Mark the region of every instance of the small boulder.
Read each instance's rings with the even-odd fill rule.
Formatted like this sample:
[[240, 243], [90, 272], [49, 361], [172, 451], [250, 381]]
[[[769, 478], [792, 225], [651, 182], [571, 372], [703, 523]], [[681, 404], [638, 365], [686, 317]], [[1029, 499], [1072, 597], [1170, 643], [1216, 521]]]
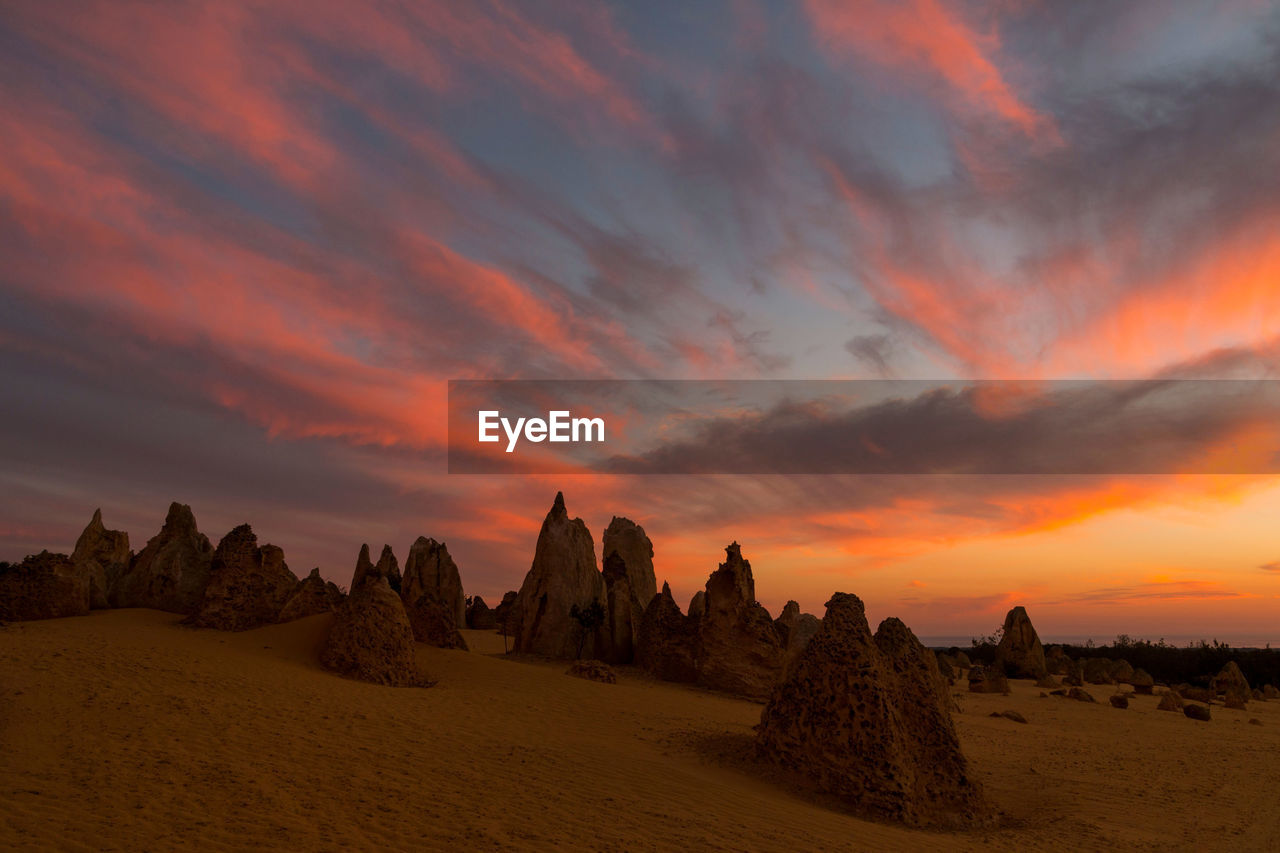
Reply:
[[1114, 694], [1109, 697], [1110, 704], [1117, 709], [1127, 709], [1129, 706], [1129, 700], [1127, 695], [1123, 694]]
[[1213, 694], [1225, 696], [1226, 700], [1234, 706], [1243, 707], [1251, 694], [1250, 687], [1246, 678], [1235, 661], [1229, 661], [1211, 682], [1211, 690]]
[[609, 684], [615, 684], [617, 679], [614, 671], [606, 664], [597, 660], [581, 660], [575, 662], [566, 670], [565, 674], [584, 679]]
[[1183, 711], [1184, 715], [1191, 719], [1201, 721], [1210, 721], [1210, 708], [1205, 705], [1190, 703], [1184, 706]]
[[1086, 683], [1097, 685], [1116, 684], [1112, 671], [1113, 662], [1107, 658], [1090, 658], [1085, 660], [1084, 665], [1083, 678]]
[[974, 665], [969, 669], [968, 684], [969, 693], [1006, 694], [1010, 692], [1008, 681], [1005, 675], [1000, 671], [989, 669], [981, 665]]
[[1081, 687], [1071, 687], [1066, 694], [1068, 699], [1090, 703], [1097, 702], [1093, 696]]
[[1182, 699], [1176, 692], [1169, 690], [1162, 694], [1160, 701], [1157, 706], [1157, 710], [1166, 711], [1181, 711], [1184, 706]]

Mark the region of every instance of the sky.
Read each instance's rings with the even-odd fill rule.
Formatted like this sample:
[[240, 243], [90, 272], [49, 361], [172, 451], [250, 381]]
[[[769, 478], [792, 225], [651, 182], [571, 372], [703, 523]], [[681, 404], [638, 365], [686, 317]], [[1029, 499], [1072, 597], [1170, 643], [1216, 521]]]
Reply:
[[685, 603], [736, 539], [754, 568], [761, 602], [775, 612], [790, 598], [819, 615], [832, 590], [858, 593], [874, 619], [896, 614], [922, 635], [987, 634], [1020, 602], [1045, 636], [1203, 636], [1280, 642], [1280, 480], [1262, 475], [448, 475], [446, 465], [448, 379], [1019, 379], [1275, 378], [1280, 361], [1280, 8], [1264, 2], [962, 2], [950, 0], [663, 3], [495, 2], [6, 2], [0, 13], [0, 560], [70, 547], [96, 507], [139, 548], [158, 530], [170, 500], [188, 503], [213, 541], [241, 521], [284, 549], [291, 568], [347, 583], [361, 543], [391, 544], [402, 558], [418, 534], [446, 541], [469, 591], [492, 601], [520, 584], [556, 491], [598, 539], [614, 514], [640, 521], [654, 540], [656, 572]]

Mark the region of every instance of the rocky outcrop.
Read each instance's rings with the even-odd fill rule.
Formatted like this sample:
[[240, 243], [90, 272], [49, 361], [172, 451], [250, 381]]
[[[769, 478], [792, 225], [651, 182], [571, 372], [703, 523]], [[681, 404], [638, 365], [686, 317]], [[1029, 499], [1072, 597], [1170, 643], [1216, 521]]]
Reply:
[[189, 615], [195, 612], [202, 600], [209, 577], [214, 549], [208, 538], [199, 532], [191, 507], [174, 502], [170, 507], [162, 528], [131, 561], [129, 566], [108, 589], [108, 599], [113, 607], [144, 607]]
[[43, 551], [39, 554], [28, 556], [20, 563], [0, 565], [0, 621], [23, 621], [83, 615], [88, 613], [90, 580], [86, 572], [66, 555]]
[[1250, 685], [1235, 661], [1229, 661], [1213, 679], [1211, 685], [1212, 694], [1223, 696], [1226, 702], [1237, 707], [1243, 707], [1245, 702], [1251, 697]]
[[[417, 668], [413, 633], [401, 599], [384, 576], [366, 575], [359, 586], [353, 589], [335, 617], [320, 654], [320, 662], [326, 668], [348, 677], [391, 686], [420, 686], [425, 683]], [[367, 559], [367, 548], [362, 553]]]
[[108, 590], [112, 583], [127, 572], [132, 555], [127, 532], [106, 529], [102, 521], [101, 509], [96, 509], [91, 520], [77, 540], [71, 560], [88, 579], [89, 608], [100, 609], [109, 607]]
[[222, 539], [213, 555], [209, 577], [200, 605], [188, 621], [195, 626], [233, 631], [247, 630], [276, 622], [281, 611], [298, 585], [298, 578], [288, 569], [282, 549], [269, 544], [258, 548], [256, 536], [248, 524], [242, 524], [231, 531]]
[[579, 518], [569, 519], [562, 493], [557, 493], [553, 506], [545, 518], [538, 539], [532, 564], [517, 596], [516, 607], [520, 615], [513, 649], [519, 653], [531, 653], [559, 659], [592, 658], [607, 650], [607, 634], [604, 625], [585, 625], [572, 615], [575, 607], [581, 612], [588, 612], [595, 603], [603, 611], [605, 598], [604, 582], [596, 566], [593, 540], [584, 522]]
[[[786, 679], [772, 693], [757, 729], [756, 748], [760, 758], [784, 767], [815, 788], [836, 795], [862, 813], [916, 825], [963, 826], [990, 822], [991, 814], [976, 779], [971, 777], [950, 714], [950, 704], [933, 656], [898, 619], [885, 620], [873, 638], [859, 598], [838, 592], [828, 603], [822, 626], [795, 662]], [[708, 594], [708, 605], [714, 607], [714, 596]]]
[[465, 599], [459, 572], [444, 543], [420, 536], [411, 547], [405, 566], [400, 592], [415, 638], [420, 642], [443, 648], [466, 649], [467, 644], [458, 630], [466, 624]]
[[321, 614], [334, 612], [340, 608], [345, 597], [335, 584], [325, 581], [320, 575], [318, 568], [313, 568], [307, 577], [298, 582], [277, 617], [277, 621], [283, 623]]
[[597, 682], [611, 684], [616, 684], [616, 674], [609, 666], [599, 660], [581, 660], [574, 662], [566, 672], [567, 675]]
[[[822, 621], [812, 614], [801, 613], [797, 601], [789, 600], [774, 623], [782, 635], [784, 646], [784, 669], [797, 658], [820, 627]], [[948, 679], [954, 675], [944, 673]]]
[[654, 596], [644, 613], [637, 635], [635, 663], [646, 671], [663, 680], [687, 683], [696, 682], [698, 677], [697, 662], [698, 622], [683, 614], [671, 595], [668, 585], [664, 584], [662, 592]]
[[466, 625], [469, 629], [480, 630], [491, 630], [498, 627], [495, 611], [490, 609], [487, 604], [481, 596], [477, 595], [472, 598], [470, 606], [466, 612]]
[[742, 558], [740, 546], [735, 541], [725, 548], [727, 559], [709, 578], [705, 586], [706, 608], [699, 622], [698, 666], [700, 683], [711, 688], [754, 698], [766, 698], [780, 679], [785, 662], [785, 639], [766, 609], [756, 601], [754, 581], [749, 562]]
[[1001, 640], [996, 651], [995, 668], [1012, 677], [1038, 679], [1048, 673], [1043, 646], [1023, 606], [1016, 606], [1007, 613], [1003, 626]]

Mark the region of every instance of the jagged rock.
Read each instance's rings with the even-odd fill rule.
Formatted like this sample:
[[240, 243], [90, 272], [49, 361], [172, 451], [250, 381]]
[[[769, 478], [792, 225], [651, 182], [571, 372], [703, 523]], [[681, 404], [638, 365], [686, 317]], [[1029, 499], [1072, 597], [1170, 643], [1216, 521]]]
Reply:
[[[817, 789], [834, 794], [865, 814], [915, 825], [959, 826], [990, 823], [992, 815], [976, 779], [970, 777], [950, 713], [950, 703], [933, 655], [896, 619], [885, 620], [873, 638], [858, 597], [836, 592], [819, 629], [767, 703], [757, 730], [756, 749], [760, 758], [786, 768]], [[708, 595], [709, 608], [715, 608], [715, 596]]]
[[1130, 681], [1134, 688], [1135, 693], [1141, 695], [1152, 695], [1154, 688], [1154, 680], [1152, 676], [1143, 669], [1139, 668], [1132, 673]]
[[607, 608], [609, 616], [610, 651], [611, 659], [619, 663], [630, 663], [634, 655], [635, 635], [646, 607], [657, 593], [656, 580], [652, 564], [653, 550], [652, 543], [641, 526], [628, 519], [614, 516], [604, 533], [602, 542], [603, 576], [606, 588]]
[[162, 529], [132, 559], [129, 566], [108, 589], [108, 599], [113, 607], [144, 607], [190, 615], [200, 606], [208, 582], [214, 548], [208, 538], [199, 532], [191, 507], [174, 502], [170, 506]]
[[1211, 686], [1212, 693], [1224, 696], [1229, 707], [1243, 708], [1250, 696], [1250, 687], [1246, 678], [1235, 661], [1229, 661], [1212, 681]]
[[78, 566], [66, 555], [43, 551], [39, 554], [28, 556], [22, 562], [0, 567], [0, 621], [23, 621], [82, 615], [88, 614], [90, 578], [82, 566]]
[[1127, 709], [1129, 706], [1129, 700], [1126, 694], [1114, 694], [1109, 697], [1110, 704], [1117, 709]]
[[422, 686], [426, 683], [417, 669], [413, 633], [402, 601], [384, 576], [365, 576], [359, 586], [354, 588], [336, 615], [321, 652], [319, 661], [326, 668], [352, 678], [393, 686]]
[[[990, 717], [1001, 718], [1007, 719], [1018, 723], [1025, 724], [1028, 722], [1024, 716], [1018, 712], [1013, 710], [1007, 710], [1002, 712], [998, 711], [994, 711], [989, 714]], [[1048, 696], [1042, 693], [1041, 696]]]
[[102, 522], [101, 509], [96, 509], [90, 522], [78, 538], [71, 560], [88, 578], [89, 607], [93, 609], [102, 609], [110, 606], [107, 593], [111, 583], [127, 571], [132, 556], [127, 532], [108, 530]]
[[706, 595], [705, 590], [699, 589], [691, 599], [688, 610], [688, 615], [694, 619], [700, 620], [705, 613], [706, 607]]
[[1023, 606], [1016, 606], [1007, 613], [1004, 623], [1002, 639], [996, 651], [995, 668], [1010, 676], [1036, 679], [1047, 674], [1043, 646]]
[[444, 543], [420, 536], [411, 547], [405, 566], [400, 592], [416, 640], [433, 646], [465, 650], [468, 646], [458, 630], [465, 625], [465, 598], [459, 572]]
[[282, 549], [269, 544], [258, 548], [257, 539], [249, 524], [242, 524], [231, 531], [222, 539], [213, 555], [209, 577], [200, 605], [188, 621], [195, 626], [233, 631], [247, 630], [276, 622], [281, 611], [297, 587], [299, 579], [288, 569]]
[[1210, 721], [1210, 710], [1208, 706], [1196, 704], [1186, 704], [1183, 709], [1184, 715], [1189, 718], [1200, 721]]
[[1184, 706], [1182, 699], [1176, 692], [1171, 690], [1162, 694], [1160, 701], [1157, 706], [1157, 710], [1166, 711], [1181, 711]]
[[283, 623], [320, 614], [334, 612], [341, 607], [345, 596], [334, 583], [325, 581], [320, 575], [318, 568], [314, 568], [306, 578], [298, 582], [279, 614], [276, 621]]
[[1126, 660], [1121, 659], [1112, 662], [1109, 667], [1108, 672], [1111, 679], [1116, 683], [1121, 684], [1130, 683], [1133, 677], [1134, 669]]
[[498, 624], [495, 611], [490, 609], [487, 604], [481, 596], [477, 595], [472, 598], [471, 604], [466, 613], [465, 623], [468, 628], [476, 630], [490, 630], [496, 628]]
[[1114, 684], [1115, 680], [1111, 673], [1113, 662], [1107, 658], [1088, 658], [1084, 663], [1083, 679], [1088, 683], [1097, 685]]
[[569, 519], [562, 493], [557, 493], [555, 501], [542, 524], [532, 564], [518, 593], [516, 605], [521, 617], [515, 635], [514, 650], [519, 653], [531, 653], [559, 659], [573, 659], [581, 656], [598, 657], [607, 645], [605, 625], [586, 628], [571, 615], [574, 607], [585, 610], [597, 603], [603, 609], [605, 601], [604, 581], [596, 566], [593, 540], [584, 522], [579, 518]]
[[635, 651], [635, 664], [662, 680], [687, 683], [696, 682], [698, 677], [696, 658], [698, 641], [698, 622], [683, 614], [671, 595], [669, 587], [665, 583], [662, 592], [654, 596], [646, 609], [639, 626]]
[[974, 665], [969, 669], [968, 684], [968, 690], [972, 693], [992, 693], [1005, 694], [1010, 692], [1008, 681], [1003, 672], [987, 668], [981, 665]]
[[515, 590], [505, 593], [501, 601], [493, 611], [495, 626], [499, 631], [510, 634], [514, 632], [517, 622], [518, 611], [515, 610], [518, 594]]
[[572, 676], [602, 683], [615, 684], [617, 679], [613, 670], [603, 662], [596, 660], [581, 660], [573, 663], [565, 674]]
[[765, 608], [756, 601], [754, 581], [749, 562], [742, 558], [739, 545], [734, 541], [726, 549], [727, 559], [709, 578], [706, 584], [706, 609], [698, 624], [699, 643], [698, 658], [699, 682], [707, 687], [753, 698], [766, 698], [780, 679], [785, 662], [784, 638]]
[[1071, 687], [1066, 694], [1067, 698], [1070, 699], [1090, 703], [1095, 703], [1096, 701], [1092, 695], [1082, 688], [1078, 687]]

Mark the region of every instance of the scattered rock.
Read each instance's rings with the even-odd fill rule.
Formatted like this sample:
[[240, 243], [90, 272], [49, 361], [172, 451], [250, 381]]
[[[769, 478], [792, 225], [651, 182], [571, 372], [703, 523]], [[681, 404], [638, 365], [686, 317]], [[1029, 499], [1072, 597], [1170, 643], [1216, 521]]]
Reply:
[[1183, 709], [1184, 715], [1189, 718], [1200, 721], [1210, 721], [1210, 709], [1207, 705], [1193, 704], [1186, 704]]
[[171, 504], [161, 530], [133, 557], [127, 570], [121, 573], [114, 584], [108, 586], [108, 600], [113, 607], [143, 607], [190, 615], [200, 606], [209, 577], [214, 549], [208, 538], [198, 530], [191, 508], [175, 502]]
[[421, 536], [412, 544], [401, 581], [400, 593], [416, 640], [437, 647], [467, 650], [467, 645], [459, 631], [466, 623], [465, 598], [459, 572], [444, 543]]
[[1156, 710], [1167, 711], [1181, 711], [1184, 706], [1182, 699], [1176, 692], [1171, 690], [1162, 694]]
[[85, 615], [89, 612], [90, 579], [83, 566], [78, 566], [66, 555], [44, 551], [27, 557], [22, 561], [0, 569], [0, 621], [23, 621]]
[[987, 668], [981, 665], [974, 665], [969, 669], [968, 688], [970, 693], [991, 693], [1006, 694], [1010, 692], [1008, 681], [1005, 675], [1001, 672]]
[[749, 562], [742, 558], [739, 545], [735, 541], [725, 548], [727, 557], [706, 583], [706, 609], [699, 622], [698, 666], [699, 682], [707, 687], [753, 698], [767, 698], [782, 675], [785, 655], [784, 637], [767, 612], [756, 600], [754, 582]]
[[496, 612], [490, 609], [482, 597], [477, 595], [472, 598], [472, 602], [466, 613], [465, 623], [468, 628], [476, 630], [489, 630], [498, 627]]
[[1117, 709], [1127, 709], [1129, 706], [1129, 700], [1127, 696], [1123, 694], [1114, 694], [1109, 697], [1110, 704]]
[[224, 536], [213, 555], [207, 584], [199, 606], [188, 621], [195, 626], [230, 631], [240, 631], [275, 623], [285, 605], [298, 586], [298, 578], [288, 569], [282, 549], [269, 544], [258, 548], [256, 536], [248, 524], [241, 524]]
[[1132, 673], [1130, 681], [1134, 688], [1135, 693], [1141, 695], [1152, 695], [1154, 688], [1154, 680], [1152, 676], [1143, 669], [1139, 668]]
[[587, 629], [570, 615], [574, 607], [586, 610], [597, 602], [603, 609], [605, 602], [604, 582], [596, 566], [593, 539], [581, 518], [569, 519], [562, 493], [557, 493], [553, 506], [544, 519], [537, 542], [534, 559], [518, 594], [516, 605], [521, 617], [515, 635], [514, 650], [519, 653], [530, 653], [558, 659], [574, 659], [582, 656], [597, 657], [607, 646], [604, 624]]
[[[820, 628], [770, 698], [757, 729], [756, 751], [761, 758], [789, 769], [820, 790], [834, 794], [864, 813], [917, 825], [959, 826], [991, 823], [992, 813], [975, 778], [971, 778], [950, 714], [950, 703], [933, 655], [896, 619], [885, 620], [873, 638], [858, 597], [837, 592], [827, 604], [827, 613]], [[715, 595], [708, 594], [708, 607], [715, 608]]]
[[[989, 716], [997, 718], [1004, 718], [1018, 723], [1025, 724], [1028, 722], [1024, 716], [1018, 712], [1013, 710], [1006, 710], [1001, 712], [997, 711], [991, 712]], [[1042, 693], [1041, 696], [1047, 696], [1047, 694]]]
[[102, 522], [101, 509], [96, 509], [90, 522], [78, 538], [71, 560], [88, 578], [89, 607], [93, 609], [109, 608], [108, 590], [112, 583], [127, 571], [132, 555], [127, 532], [108, 530]]
[[1226, 694], [1224, 701], [1224, 706], [1229, 709], [1240, 710], [1246, 709], [1247, 705], [1247, 701], [1243, 694], [1233, 692]]
[[384, 576], [365, 577], [358, 588], [354, 588], [336, 615], [320, 655], [320, 661], [323, 666], [342, 675], [375, 683], [393, 686], [426, 686], [417, 668], [413, 633], [402, 601]]
[[582, 660], [574, 662], [564, 674], [602, 683], [615, 684], [617, 679], [614, 671], [606, 664], [597, 660]]
[[1047, 674], [1044, 651], [1040, 640], [1023, 606], [1016, 606], [1007, 613], [1003, 626], [1001, 642], [997, 648], [994, 668], [1010, 676], [1037, 679]]
[[345, 597], [335, 584], [325, 581], [320, 575], [318, 568], [314, 568], [306, 578], [298, 582], [279, 614], [277, 621], [282, 623], [321, 614], [334, 612], [341, 607]]
[[1066, 694], [1068, 699], [1091, 703], [1097, 702], [1093, 696], [1081, 687], [1071, 687]]

